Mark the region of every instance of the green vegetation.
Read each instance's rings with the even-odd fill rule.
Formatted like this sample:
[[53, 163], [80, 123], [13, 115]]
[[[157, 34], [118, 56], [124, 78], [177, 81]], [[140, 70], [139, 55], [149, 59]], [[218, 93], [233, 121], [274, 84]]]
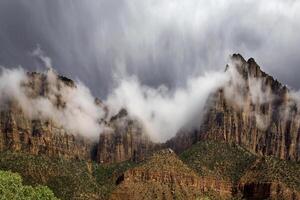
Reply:
[[265, 158], [260, 158], [246, 173], [242, 178], [241, 181], [244, 182], [268, 182], [275, 181], [280, 182], [291, 188], [295, 190], [300, 191], [300, 163], [293, 162], [282, 160], [272, 157], [263, 157]]
[[236, 145], [223, 142], [211, 141], [201, 141], [190, 148], [186, 151], [181, 154], [180, 157], [186, 164], [197, 172], [201, 176], [210, 176], [222, 179], [223, 180], [235, 182], [238, 181], [245, 172], [246, 169], [256, 160], [256, 156], [244, 149]]
[[163, 172], [176, 172], [176, 173], [180, 172], [181, 174], [185, 174], [197, 176], [195, 172], [189, 168], [186, 164], [183, 163], [173, 151], [169, 149], [167, 149], [156, 152], [142, 163], [139, 166], [140, 169], [147, 170]]
[[[63, 200], [76, 199], [80, 200], [89, 199], [107, 199], [114, 190], [121, 186], [116, 186], [116, 181], [119, 176], [127, 170], [131, 168], [136, 167], [141, 170], [162, 171], [185, 174], [192, 176], [209, 176], [236, 183], [240, 182], [245, 183], [249, 183], [270, 182], [274, 181], [282, 183], [290, 188], [300, 191], [300, 163], [280, 160], [272, 157], [259, 157], [242, 148], [237, 145], [214, 141], [203, 141], [196, 144], [180, 155], [181, 160], [177, 159], [177, 156], [166, 150], [158, 152], [144, 162], [138, 164], [131, 162], [124, 162], [119, 164], [109, 165], [100, 165], [93, 162], [89, 162], [51, 158], [44, 156], [35, 156], [22, 153], [15, 153], [8, 151], [0, 153], [0, 170], [11, 171], [15, 173], [0, 171], [0, 199], [56, 199], [55, 196]], [[171, 191], [169, 187], [175, 187], [177, 186], [162, 185], [151, 183], [135, 183], [135, 192], [142, 191], [147, 195], [161, 193]], [[196, 194], [196, 192], [190, 191], [186, 193], [180, 189], [173, 188], [175, 193], [171, 194], [182, 199], [189, 194]], [[213, 191], [199, 196], [199, 199], [219, 199]], [[22, 185], [22, 180], [18, 173], [22, 176], [24, 184], [29, 186]]]
[[190, 167], [196, 171], [201, 176], [211, 176], [236, 183], [239, 182], [248, 183], [278, 182], [282, 183], [292, 189], [300, 191], [300, 163], [282, 160], [272, 157], [262, 157], [253, 154], [238, 145], [225, 143], [226, 142], [212, 141], [201, 141], [190, 148], [180, 155], [181, 159]]
[[123, 172], [129, 168], [133, 167], [135, 163], [126, 162], [110, 166], [101, 166], [95, 163], [89, 163], [82, 161], [67, 160], [51, 158], [44, 156], [36, 156], [20, 153], [14, 153], [8, 151], [0, 153], [0, 169], [13, 171], [18, 173], [24, 178], [24, 183], [35, 186], [38, 185], [46, 185], [53, 191], [55, 195], [61, 199], [107, 199], [108, 196], [114, 188], [117, 177]]
[[47, 187], [41, 186], [34, 187], [30, 186], [26, 186], [22, 184], [22, 179], [20, 175], [18, 174], [0, 170], [0, 199], [3, 200], [8, 200], [6, 199], [15, 200], [35, 200], [39, 199], [48, 200], [58, 200], [54, 195], [52, 191]]
[[128, 161], [123, 163], [108, 165], [104, 166], [102, 165], [94, 164], [93, 176], [94, 176], [97, 182], [101, 187], [101, 192], [103, 197], [107, 198], [116, 187], [116, 182], [118, 177], [123, 173], [129, 169], [135, 167], [137, 164], [133, 162]]
[[[197, 196], [196, 200], [228, 200], [228, 198], [226, 197], [219, 196], [221, 195], [216, 192], [211, 190], [208, 191], [207, 191], [202, 194], [198, 197]], [[232, 200], [231, 198], [230, 200]]]
[[[115, 199], [122, 199], [123, 195], [132, 199], [171, 199], [183, 200], [188, 199], [217, 199], [222, 200], [219, 194], [213, 191], [202, 192], [199, 188], [191, 186], [199, 177], [196, 173], [183, 163], [173, 151], [169, 149], [164, 149], [154, 153], [143, 162], [134, 168], [134, 172], [127, 174], [126, 180], [126, 184], [120, 184], [112, 194]], [[181, 181], [184, 184], [180, 184]], [[186, 184], [188, 182], [191, 184]]]

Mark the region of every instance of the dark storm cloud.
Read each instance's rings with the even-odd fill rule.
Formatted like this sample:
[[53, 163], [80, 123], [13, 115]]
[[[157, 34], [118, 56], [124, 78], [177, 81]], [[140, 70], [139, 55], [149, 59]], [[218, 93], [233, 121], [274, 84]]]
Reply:
[[254, 57], [264, 70], [272, 74], [283, 82], [295, 88], [300, 88], [300, 58], [299, 54], [300, 50], [300, 3], [296, 1], [281, 1], [277, 0], [263, 1], [253, 1], [223, 0], [215, 1], [193, 0], [186, 1], [174, 0], [127, 0], [123, 1], [113, 0], [50, 0], [34, 0], [30, 1], [16, 0], [0, 0], [0, 65], [13, 67], [19, 65], [31, 70], [36, 70], [41, 67], [31, 53], [39, 45], [52, 60], [53, 65], [59, 72], [71, 77], [80, 79], [90, 87], [95, 94], [105, 97], [111, 88], [115, 76], [123, 73], [136, 74], [142, 82], [151, 86], [156, 86], [163, 84], [173, 87], [184, 84], [188, 78], [209, 69], [223, 69], [229, 54], [240, 52], [246, 57]]

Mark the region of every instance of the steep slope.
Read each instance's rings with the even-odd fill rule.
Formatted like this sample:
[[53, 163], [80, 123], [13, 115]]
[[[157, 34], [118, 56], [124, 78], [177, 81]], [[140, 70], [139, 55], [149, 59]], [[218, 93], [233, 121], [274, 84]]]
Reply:
[[142, 164], [125, 172], [122, 176], [119, 177], [118, 182], [119, 186], [113, 192], [110, 199], [185, 199], [194, 199], [208, 197], [215, 199], [222, 199], [231, 196], [231, 188], [230, 183], [209, 177], [200, 177], [180, 160], [171, 149], [165, 149], [155, 153]]
[[179, 156], [186, 164], [197, 172], [201, 176], [208, 176], [217, 177], [222, 180], [230, 181], [232, 185], [233, 196], [236, 198], [241, 198], [254, 200], [267, 199], [280, 199], [295, 200], [300, 199], [300, 165], [294, 162], [281, 160], [273, 157], [261, 157], [253, 154], [238, 145], [233, 144], [229, 144], [225, 142], [212, 140], [198, 142]]
[[260, 199], [264, 198], [277, 199], [300, 199], [300, 164], [296, 163], [280, 160], [270, 157], [265, 157], [257, 159], [253, 165], [248, 168], [246, 172], [241, 178], [239, 184], [239, 190], [243, 193], [245, 198], [251, 199]]
[[202, 121], [199, 121], [198, 127], [190, 130], [186, 129], [179, 132], [176, 137], [167, 142], [167, 146], [174, 149], [177, 152], [181, 152], [198, 141], [208, 139], [223, 140], [229, 142], [233, 142], [242, 146], [253, 152], [263, 155], [272, 155], [282, 159], [300, 161], [300, 120], [299, 103], [292, 92], [273, 78], [265, 73], [260, 68], [252, 58], [247, 61], [239, 54], [235, 54], [232, 58], [234, 64], [227, 66], [226, 71], [231, 73], [231, 81], [212, 96], [208, 104], [209, 108]]
[[257, 157], [245, 149], [234, 144], [229, 144], [224, 142], [220, 142], [210, 140], [206, 141], [202, 141], [194, 145], [190, 148], [183, 152], [180, 157], [186, 164], [197, 172], [201, 176], [212, 176], [219, 179], [231, 182], [232, 184], [236, 184], [239, 180], [244, 174], [247, 169], [254, 163]]

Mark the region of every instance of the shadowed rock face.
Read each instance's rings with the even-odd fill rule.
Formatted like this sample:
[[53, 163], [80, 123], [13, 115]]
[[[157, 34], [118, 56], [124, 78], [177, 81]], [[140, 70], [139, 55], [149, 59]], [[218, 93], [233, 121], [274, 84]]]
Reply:
[[[270, 157], [266, 158], [262, 157], [256, 160], [247, 170], [240, 180], [239, 179], [238, 190], [242, 192], [245, 199], [255, 200], [264, 199], [281, 199], [296, 200], [300, 199], [299, 184], [299, 180], [298, 176], [299, 172], [299, 165], [296, 163], [291, 163], [290, 161], [278, 160]], [[281, 164], [283, 166], [277, 166]]]
[[243, 198], [250, 200], [273, 199], [283, 199], [296, 200], [300, 199], [300, 197], [299, 192], [294, 191], [280, 183], [272, 182], [269, 183], [252, 183], [242, 184], [240, 185], [240, 189], [243, 194]]
[[[296, 161], [300, 161], [300, 114], [297, 102], [293, 97], [291, 92], [284, 86], [262, 71], [252, 58], [246, 61], [239, 54], [235, 54], [232, 59], [239, 64], [232, 66], [227, 66], [226, 71], [231, 67], [235, 67], [238, 75], [243, 82], [234, 83], [234, 80], [222, 88], [211, 97], [212, 101], [208, 103], [209, 109], [202, 122], [199, 121], [199, 127], [191, 130], [183, 130], [178, 133], [176, 137], [167, 142], [167, 145], [172, 148], [177, 152], [181, 152], [200, 140], [210, 139], [221, 140], [236, 143], [256, 153], [263, 155], [271, 155], [283, 159]], [[258, 99], [253, 92], [253, 88], [264, 95], [264, 99]], [[228, 87], [234, 92], [228, 94]], [[239, 102], [234, 98], [239, 97]], [[260, 83], [254, 86], [253, 83]]]
[[139, 122], [135, 120], [130, 119], [125, 109], [122, 109], [117, 115], [113, 116], [108, 124], [106, 124], [109, 128], [100, 135], [99, 143], [98, 147], [97, 162], [107, 164], [122, 162], [127, 160], [138, 161], [142, 160], [151, 152], [156, 148], [155, 144], [151, 142], [148, 136], [143, 128]]

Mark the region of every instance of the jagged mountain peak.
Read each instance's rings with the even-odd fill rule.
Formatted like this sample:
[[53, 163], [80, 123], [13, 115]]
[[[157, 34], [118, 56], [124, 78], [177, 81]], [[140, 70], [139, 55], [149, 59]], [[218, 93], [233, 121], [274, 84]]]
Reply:
[[47, 77], [51, 74], [55, 77], [56, 77], [58, 81], [66, 85], [67, 86], [75, 88], [77, 87], [75, 82], [71, 79], [65, 76], [58, 74], [54, 69], [50, 68], [45, 72], [27, 72], [26, 74], [30, 82], [31, 81], [36, 81], [38, 80], [43, 82], [47, 84], [44, 85], [49, 84], [46, 82], [49, 82], [49, 77]]
[[128, 116], [128, 111], [124, 108], [122, 108], [116, 115], [112, 116], [110, 120], [111, 122], [116, 120], [119, 119], [123, 118]]
[[232, 62], [230, 66], [236, 67], [238, 71], [239, 72], [245, 76], [246, 79], [248, 76], [252, 76], [256, 77], [265, 76], [266, 74], [266, 73], [262, 71], [260, 67], [253, 58], [250, 58], [246, 61], [242, 55], [240, 54], [233, 54], [231, 57], [231, 62]]
[[242, 55], [238, 53], [234, 53], [231, 57], [232, 59], [241, 60], [243, 62], [245, 62], [249, 64], [253, 64], [257, 65], [255, 59], [252, 57], [250, 57], [246, 62], [246, 60]]
[[249, 58], [246, 62], [246, 59], [240, 54], [236, 53], [231, 56], [231, 64], [226, 66], [225, 72], [226, 71], [231, 67], [235, 67], [236, 71], [244, 78], [242, 79], [248, 80], [249, 78], [253, 78], [257, 80], [262, 82], [262, 87], [266, 86], [271, 88], [271, 89], [274, 93], [283, 94], [284, 94], [289, 91], [289, 90], [286, 85], [283, 84], [276, 79], [271, 75], [265, 72], [260, 65], [259, 66], [253, 57]]
[[241, 60], [245, 62], [246, 61], [242, 55], [238, 53], [233, 53], [235, 54], [232, 54], [231, 58], [234, 59]]

